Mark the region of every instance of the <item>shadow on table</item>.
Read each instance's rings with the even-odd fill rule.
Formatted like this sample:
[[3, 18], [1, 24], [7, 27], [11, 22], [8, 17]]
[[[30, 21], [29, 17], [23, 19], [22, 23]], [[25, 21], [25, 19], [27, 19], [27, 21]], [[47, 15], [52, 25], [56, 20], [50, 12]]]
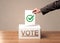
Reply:
[[46, 32], [42, 32], [41, 35], [41, 39], [46, 38], [47, 38], [47, 36]]

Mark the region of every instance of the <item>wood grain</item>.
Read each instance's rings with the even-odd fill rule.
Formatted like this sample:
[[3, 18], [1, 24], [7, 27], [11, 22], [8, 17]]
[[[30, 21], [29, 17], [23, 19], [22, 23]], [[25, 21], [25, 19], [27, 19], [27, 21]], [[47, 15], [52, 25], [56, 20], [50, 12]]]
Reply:
[[42, 32], [42, 35], [40, 40], [36, 39], [32, 39], [26, 40], [28, 39], [24, 40], [26, 39], [21, 40], [23, 39], [19, 40], [18, 37], [18, 32], [16, 31], [0, 31], [0, 43], [60, 43], [60, 32], [58, 31], [56, 31], [52, 32], [54, 31], [47, 32], [49, 31], [45, 32]]

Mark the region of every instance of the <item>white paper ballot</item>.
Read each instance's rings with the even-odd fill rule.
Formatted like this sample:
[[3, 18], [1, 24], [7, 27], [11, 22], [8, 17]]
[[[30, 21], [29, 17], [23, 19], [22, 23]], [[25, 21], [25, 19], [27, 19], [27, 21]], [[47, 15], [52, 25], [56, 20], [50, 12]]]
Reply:
[[35, 25], [35, 14], [31, 12], [34, 10], [25, 10], [25, 25]]

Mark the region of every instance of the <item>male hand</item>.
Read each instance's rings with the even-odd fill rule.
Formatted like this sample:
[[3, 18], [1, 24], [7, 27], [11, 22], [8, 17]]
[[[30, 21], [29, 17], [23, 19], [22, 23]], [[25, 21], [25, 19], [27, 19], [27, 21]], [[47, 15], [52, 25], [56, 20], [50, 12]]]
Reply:
[[41, 12], [40, 9], [36, 8], [33, 10], [34, 15], [35, 14], [39, 14]]

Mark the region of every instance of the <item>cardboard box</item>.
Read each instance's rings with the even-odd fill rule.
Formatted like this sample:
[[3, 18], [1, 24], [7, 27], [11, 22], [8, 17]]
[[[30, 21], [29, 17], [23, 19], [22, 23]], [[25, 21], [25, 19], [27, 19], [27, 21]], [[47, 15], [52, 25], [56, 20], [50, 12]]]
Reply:
[[19, 24], [19, 39], [40, 39], [41, 35], [40, 34], [40, 25], [31, 25]]

